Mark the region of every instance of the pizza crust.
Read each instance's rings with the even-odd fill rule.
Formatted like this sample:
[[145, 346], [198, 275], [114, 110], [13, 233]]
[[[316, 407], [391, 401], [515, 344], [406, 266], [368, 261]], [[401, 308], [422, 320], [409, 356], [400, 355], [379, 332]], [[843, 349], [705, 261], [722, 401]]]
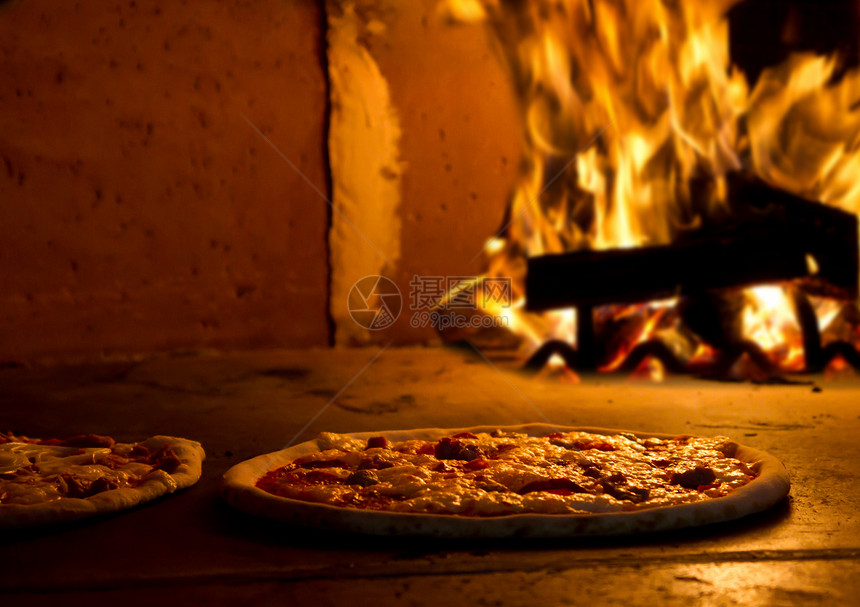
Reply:
[[194, 485], [200, 477], [205, 453], [200, 443], [186, 439], [167, 436], [154, 436], [140, 443], [153, 452], [166, 444], [170, 446], [181, 462], [180, 466], [172, 473], [156, 470], [149, 474], [146, 480], [138, 486], [105, 491], [86, 498], [64, 498], [48, 502], [33, 504], [0, 504], [0, 530], [8, 530], [73, 521], [97, 515], [113, 513], [132, 508], [178, 490]]
[[[375, 535], [405, 535], [456, 538], [557, 537], [608, 536], [672, 530], [737, 519], [772, 507], [788, 495], [790, 484], [788, 472], [779, 460], [762, 451], [735, 443], [735, 457], [750, 466], [758, 475], [754, 480], [723, 497], [700, 502], [632, 511], [595, 514], [516, 514], [494, 517], [474, 517], [455, 515], [363, 510], [302, 501], [276, 496], [256, 487], [257, 480], [267, 472], [287, 464], [298, 457], [321, 450], [315, 439], [280, 451], [259, 456], [234, 466], [223, 476], [222, 495], [230, 505], [247, 513], [282, 522], [325, 529]], [[562, 427], [546, 424], [529, 424], [517, 426], [485, 426], [451, 429], [432, 428], [403, 431], [351, 433], [346, 436], [362, 439], [382, 435], [394, 442], [415, 439], [430, 440], [462, 432], [489, 432], [498, 429], [541, 437], [553, 432], [579, 431], [600, 434], [616, 434], [629, 431], [587, 427]], [[643, 438], [672, 438], [678, 435], [652, 433], [629, 432]]]

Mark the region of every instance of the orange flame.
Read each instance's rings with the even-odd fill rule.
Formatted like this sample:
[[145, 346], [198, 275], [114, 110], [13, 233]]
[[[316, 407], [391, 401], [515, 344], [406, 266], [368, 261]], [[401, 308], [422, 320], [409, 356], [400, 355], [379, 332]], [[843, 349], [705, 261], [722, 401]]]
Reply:
[[[517, 86], [527, 138], [522, 176], [511, 197], [509, 226], [486, 244], [490, 276], [513, 276], [521, 299], [526, 257], [584, 249], [605, 249], [669, 243], [725, 209], [728, 172], [749, 170], [776, 187], [855, 212], [860, 204], [860, 131], [860, 72], [853, 72], [832, 84], [837, 59], [806, 54], [792, 56], [784, 65], [764, 71], [751, 91], [744, 75], [730, 63], [726, 11], [739, 0], [672, 2], [661, 0], [447, 0], [449, 14], [487, 20], [498, 39]], [[800, 334], [789, 300], [782, 288], [750, 289], [743, 315], [744, 335], [770, 353], [786, 371], [804, 367]], [[575, 319], [572, 313], [527, 314], [521, 304], [512, 311], [511, 326], [534, 346], [551, 337], [574, 341]], [[630, 349], [653, 334], [664, 311], [659, 306], [636, 337], [603, 367], [615, 369]], [[709, 355], [700, 344], [691, 346], [691, 360]]]

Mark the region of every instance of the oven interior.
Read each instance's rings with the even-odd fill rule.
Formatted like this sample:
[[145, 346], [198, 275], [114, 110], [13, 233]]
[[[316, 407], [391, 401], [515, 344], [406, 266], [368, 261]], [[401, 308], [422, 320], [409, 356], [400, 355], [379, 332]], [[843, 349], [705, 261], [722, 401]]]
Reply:
[[[168, 433], [200, 440], [208, 452], [201, 483], [180, 495], [108, 520], [4, 538], [0, 580], [11, 596], [32, 601], [113, 599], [125, 602], [374, 602], [462, 596], [462, 587], [496, 602], [599, 596], [615, 601], [811, 604], [846, 601], [856, 591], [860, 525], [855, 517], [859, 355], [857, 181], [860, 158], [860, 4], [847, 0], [818, 4], [804, 1], [426, 0], [410, 3], [369, 0], [189, 3], [0, 1], [0, 201], [0, 427], [32, 435], [103, 433], [127, 440]], [[233, 464], [325, 430], [342, 432], [538, 422], [731, 437], [777, 455], [792, 473], [792, 496], [773, 510], [740, 521], [679, 533], [576, 541], [471, 542], [465, 539], [367, 538], [272, 524], [232, 511], [218, 496], [219, 477]]]

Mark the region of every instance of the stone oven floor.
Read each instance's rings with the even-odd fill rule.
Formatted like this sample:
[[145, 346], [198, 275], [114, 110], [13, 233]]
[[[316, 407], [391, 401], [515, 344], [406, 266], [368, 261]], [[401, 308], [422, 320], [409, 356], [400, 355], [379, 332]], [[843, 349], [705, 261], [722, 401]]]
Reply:
[[[138, 440], [159, 432], [201, 440], [208, 454], [201, 482], [188, 490], [124, 514], [58, 528], [14, 533], [0, 539], [0, 594], [21, 604], [161, 604], [256, 605], [513, 604], [687, 605], [691, 603], [755, 605], [854, 604], [860, 583], [860, 443], [860, 380], [815, 378], [816, 385], [757, 386], [682, 379], [659, 385], [597, 376], [574, 385], [549, 376], [531, 380], [515, 372], [502, 373], [474, 355], [447, 349], [389, 349], [381, 353], [375, 349], [290, 351], [226, 354], [202, 353], [73, 367], [0, 370], [0, 426], [36, 436], [56, 436], [87, 432], [110, 434], [121, 440]], [[519, 541], [434, 540], [348, 536], [269, 523], [230, 509], [218, 496], [219, 478], [232, 464], [282, 447], [310, 422], [299, 439], [310, 439], [318, 430], [351, 431], [545, 422], [676, 433], [724, 434], [780, 457], [793, 475], [791, 497], [770, 511], [741, 521], [679, 532], [607, 539]]]

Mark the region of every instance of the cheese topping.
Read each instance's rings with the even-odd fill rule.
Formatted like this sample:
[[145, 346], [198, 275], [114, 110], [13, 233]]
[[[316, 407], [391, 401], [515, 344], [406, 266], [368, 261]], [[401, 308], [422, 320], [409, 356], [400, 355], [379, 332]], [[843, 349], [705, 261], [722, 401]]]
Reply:
[[321, 450], [270, 472], [259, 479], [256, 486], [278, 496], [345, 507], [391, 511], [487, 516], [530, 513], [586, 514], [632, 510], [696, 502], [719, 498], [750, 482], [757, 475], [743, 462], [733, 457], [735, 445], [726, 438], [677, 437], [672, 439], [639, 438], [628, 433], [609, 436], [579, 432], [555, 433], [539, 438], [520, 433], [496, 431], [482, 434], [461, 433], [434, 441], [414, 440], [391, 443], [382, 436], [365, 440], [324, 432], [318, 440]]
[[[177, 457], [167, 446], [154, 454], [140, 444], [115, 443], [107, 437], [88, 435], [65, 440], [75, 446], [43, 443], [64, 441], [43, 441], [10, 435], [0, 434], [0, 504], [30, 505], [70, 498], [86, 498], [109, 490], [138, 486], [150, 475], [160, 470], [173, 471], [180, 463]], [[160, 473], [163, 482], [176, 483], [169, 474]], [[88, 442], [98, 446], [76, 446]]]

